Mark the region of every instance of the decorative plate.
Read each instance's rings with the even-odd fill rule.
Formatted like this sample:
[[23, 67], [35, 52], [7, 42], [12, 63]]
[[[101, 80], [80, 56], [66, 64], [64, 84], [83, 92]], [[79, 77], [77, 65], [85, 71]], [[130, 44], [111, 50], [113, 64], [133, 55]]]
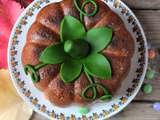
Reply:
[[22, 50], [25, 44], [26, 36], [27, 32], [31, 25], [35, 20], [37, 14], [42, 8], [51, 3], [62, 1], [60, 0], [35, 0], [21, 15], [13, 28], [9, 43], [8, 52], [8, 61], [9, 69], [12, 79], [13, 83], [21, 97], [37, 112], [43, 115], [48, 118], [52, 119], [81, 120], [90, 119], [88, 120], [102, 119], [106, 119], [118, 113], [131, 102], [138, 92], [143, 82], [145, 74], [147, 67], [148, 58], [146, 38], [143, 30], [138, 20], [131, 10], [122, 2], [117, 5], [114, 0], [104, 0], [105, 3], [116, 13], [121, 17], [127, 28], [133, 37], [135, 41], [135, 52], [131, 62], [131, 68], [127, 77], [123, 82], [121, 87], [111, 101], [107, 102], [99, 103], [94, 103], [90, 105], [90, 111], [87, 115], [83, 115], [78, 112], [79, 106], [75, 104], [70, 105], [66, 108], [60, 108], [51, 104], [50, 102], [45, 99], [43, 95], [39, 90], [35, 88], [30, 77], [25, 75], [22, 64], [21, 60]]

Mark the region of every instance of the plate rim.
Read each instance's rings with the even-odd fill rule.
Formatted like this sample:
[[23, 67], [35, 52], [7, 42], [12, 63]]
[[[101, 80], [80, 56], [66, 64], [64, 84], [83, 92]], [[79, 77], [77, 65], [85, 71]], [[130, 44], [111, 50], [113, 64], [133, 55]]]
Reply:
[[[129, 105], [129, 104], [135, 97], [139, 91], [141, 87], [144, 80], [146, 71], [147, 71], [148, 61], [148, 53], [147, 48], [148, 50], [147, 44], [147, 40], [143, 29], [142, 26], [136, 16], [133, 12], [124, 2], [120, 1], [120, 5], [121, 4], [126, 8], [127, 8], [136, 21], [136, 23], [137, 23], [142, 35], [145, 47], [144, 50], [145, 48], [145, 64], [143, 68], [143, 72], [141, 76], [140, 81], [134, 92], [130, 97], [131, 98], [127, 100], [127, 102], [116, 111], [109, 115], [108, 116], [107, 118], [109, 118], [113, 116], [121, 111], [127, 106]], [[17, 86], [17, 82], [16, 84], [15, 79], [12, 72], [12, 68], [10, 64], [11, 59], [10, 58], [10, 49], [12, 45], [12, 37], [13, 37], [16, 26], [18, 25], [21, 17], [24, 16], [28, 9], [32, 6], [38, 1], [39, 1], [41, 0], [36, 0], [30, 4], [21, 14], [17, 20], [13, 28], [9, 39], [8, 46], [8, 67], [12, 82], [13, 83], [15, 88], [16, 88], [16, 90], [23, 100], [33, 109], [38, 113], [50, 119], [53, 119], [51, 118], [47, 115], [39, 110], [34, 107], [36, 106], [34, 106], [27, 100], [26, 99], [24, 95], [19, 89]], [[59, 2], [57, 1], [63, 1], [61, 0], [55, 0], [55, 1]], [[103, 0], [101, 0], [105, 2], [107, 1]], [[115, 0], [111, 0], [109, 1], [113, 1]], [[101, 118], [104, 119], [106, 118]]]

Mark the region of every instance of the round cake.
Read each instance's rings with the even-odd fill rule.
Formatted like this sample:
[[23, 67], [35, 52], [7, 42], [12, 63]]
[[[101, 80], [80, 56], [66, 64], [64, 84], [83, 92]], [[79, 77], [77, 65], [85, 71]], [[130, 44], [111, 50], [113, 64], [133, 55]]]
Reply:
[[[127, 75], [130, 69], [131, 60], [134, 52], [134, 41], [130, 33], [129, 33], [120, 17], [116, 14], [101, 0], [90, 0], [95, 2], [98, 7], [96, 14], [90, 16], [84, 15], [81, 22], [84, 26], [85, 30], [88, 31], [95, 28], [106, 27], [112, 29], [113, 33], [111, 43], [101, 51], [99, 53], [107, 58], [110, 62], [112, 71], [112, 75], [111, 79], [102, 79], [93, 75], [94, 84], [92, 86], [96, 84], [103, 84], [111, 95], [114, 95]], [[71, 16], [80, 21], [81, 16], [79, 11], [73, 0], [63, 0], [62, 2], [54, 3], [50, 4], [45, 7], [39, 12], [35, 21], [29, 29], [26, 40], [26, 43], [23, 50], [22, 57], [22, 62], [24, 66], [28, 65], [32, 66], [36, 66], [41, 63], [40, 59], [39, 59], [43, 51], [48, 47], [52, 45], [58, 45], [61, 41], [61, 23], [65, 16]], [[82, 69], [79, 76], [73, 81], [69, 83], [65, 83], [62, 79], [60, 73], [62, 62], [57, 64], [44, 64], [37, 70], [35, 74], [37, 74], [40, 79], [33, 84], [44, 93], [46, 98], [52, 103], [58, 106], [62, 106], [63, 107], [70, 104], [74, 102], [80, 104], [87, 104], [91, 102], [96, 99], [89, 99], [87, 100], [82, 97], [82, 93], [86, 86], [90, 84], [87, 76]], [[84, 0], [77, 4], [81, 5], [86, 13], [90, 13], [94, 11], [96, 6], [91, 2], [89, 2], [83, 5]], [[104, 90], [101, 89], [101, 87], [96, 86], [97, 96], [101, 96], [105, 94]], [[93, 95], [92, 90], [88, 90], [87, 93], [88, 97]], [[67, 31], [71, 34], [78, 34], [74, 31]], [[96, 66], [93, 65], [92, 67], [96, 69]]]

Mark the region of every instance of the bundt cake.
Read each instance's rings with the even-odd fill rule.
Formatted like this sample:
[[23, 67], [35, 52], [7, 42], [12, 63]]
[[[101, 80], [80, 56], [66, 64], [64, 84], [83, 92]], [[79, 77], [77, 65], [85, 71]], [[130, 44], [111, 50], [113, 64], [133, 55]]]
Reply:
[[[132, 37], [126, 28], [123, 22], [120, 17], [116, 14], [101, 0], [91, 0], [95, 2], [98, 7], [96, 14], [92, 16], [84, 16], [83, 20], [83, 24], [86, 30], [89, 30], [93, 28], [106, 27], [111, 28], [113, 32], [112, 39], [111, 43], [106, 48], [101, 51], [101, 54], [105, 56], [110, 61], [112, 72], [112, 80], [105, 79], [101, 79], [93, 76], [95, 83], [99, 83], [105, 85], [109, 92], [109, 93], [113, 95], [121, 85], [122, 82], [125, 78], [130, 68], [131, 61], [134, 51], [134, 41]], [[80, 20], [79, 10], [75, 7], [74, 0], [64, 0], [58, 3], [54, 3], [50, 4], [45, 7], [39, 12], [35, 21], [31, 26], [28, 32], [25, 45], [23, 50], [22, 57], [22, 62], [24, 66], [28, 65], [35, 66], [41, 63], [39, 59], [41, 54], [48, 46], [53, 45], [60, 43], [61, 36], [60, 35], [60, 26], [62, 20], [64, 16], [68, 15], [72, 16], [77, 19]], [[86, 104], [94, 100], [85, 100], [82, 96], [83, 89], [89, 84], [88, 77], [82, 70], [80, 75], [76, 79], [75, 81], [67, 84], [64, 82], [60, 76], [61, 63], [58, 64], [50, 64], [44, 65], [43, 63], [36, 72], [39, 78], [39, 81], [34, 82], [35, 86], [44, 93], [47, 99], [52, 103], [58, 106], [65, 106], [70, 104], [73, 102], [81, 104]], [[91, 13], [95, 8], [92, 3], [85, 3], [84, 9], [87, 13]], [[103, 95], [104, 91], [97, 85], [96, 90], [99, 96]], [[88, 96], [92, 96], [92, 90], [89, 90], [87, 93]], [[82, 5], [85, 0], [83, 0], [78, 4]], [[74, 31], [67, 31], [70, 32], [74, 34]]]

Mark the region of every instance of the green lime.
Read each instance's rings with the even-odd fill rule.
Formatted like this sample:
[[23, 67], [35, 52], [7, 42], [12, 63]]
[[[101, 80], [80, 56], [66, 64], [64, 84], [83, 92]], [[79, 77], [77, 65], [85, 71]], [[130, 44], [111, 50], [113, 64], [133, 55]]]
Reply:
[[79, 112], [82, 114], [87, 114], [89, 111], [90, 110], [86, 107], [80, 107]]
[[155, 71], [151, 70], [147, 70], [146, 75], [146, 79], [150, 80], [153, 79], [154, 79], [155, 75]]
[[153, 88], [151, 84], [144, 84], [142, 87], [142, 91], [147, 94], [150, 94], [152, 92]]

